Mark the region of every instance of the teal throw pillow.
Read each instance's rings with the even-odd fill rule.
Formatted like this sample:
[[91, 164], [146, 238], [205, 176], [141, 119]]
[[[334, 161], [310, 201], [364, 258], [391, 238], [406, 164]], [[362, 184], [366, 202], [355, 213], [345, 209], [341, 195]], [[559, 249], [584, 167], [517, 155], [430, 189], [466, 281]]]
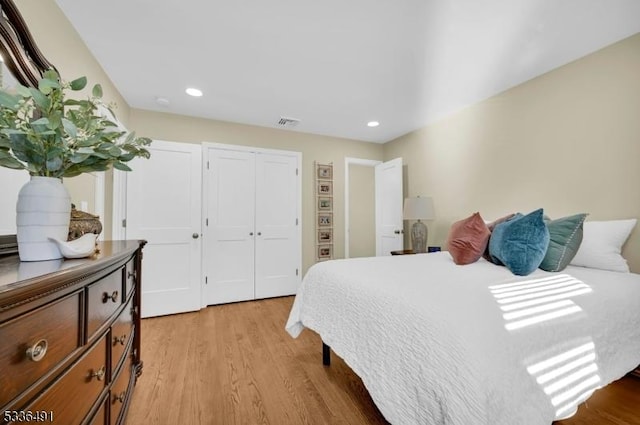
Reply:
[[575, 256], [580, 246], [583, 236], [583, 224], [588, 214], [577, 214], [546, 222], [550, 237], [549, 247], [543, 260], [539, 267], [545, 271], [556, 272], [563, 271]]
[[549, 231], [543, 219], [543, 209], [539, 209], [525, 215], [517, 217], [497, 225], [491, 235], [489, 246], [490, 255], [494, 263], [505, 265], [513, 273], [517, 275], [528, 275], [539, 267], [545, 256], [549, 243], [550, 238]]

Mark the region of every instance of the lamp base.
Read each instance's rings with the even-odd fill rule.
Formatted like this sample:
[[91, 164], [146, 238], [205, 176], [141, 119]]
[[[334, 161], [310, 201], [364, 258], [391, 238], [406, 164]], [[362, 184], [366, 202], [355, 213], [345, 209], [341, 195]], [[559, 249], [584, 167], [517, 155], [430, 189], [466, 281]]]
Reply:
[[413, 224], [411, 230], [411, 238], [413, 251], [416, 253], [425, 253], [426, 251], [428, 231], [427, 226], [419, 220]]

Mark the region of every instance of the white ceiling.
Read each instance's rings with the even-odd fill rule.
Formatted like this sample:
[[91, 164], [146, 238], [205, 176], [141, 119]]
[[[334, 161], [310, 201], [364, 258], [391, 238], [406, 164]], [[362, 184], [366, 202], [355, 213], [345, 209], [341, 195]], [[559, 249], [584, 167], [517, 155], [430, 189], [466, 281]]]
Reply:
[[[383, 143], [640, 31], [640, 0], [236, 0], [55, 0], [131, 107], [277, 128], [281, 115], [301, 119], [296, 131]], [[191, 98], [183, 92], [188, 85], [204, 90], [203, 98]], [[157, 96], [170, 100], [168, 108], [157, 103]], [[376, 129], [365, 126], [372, 119], [382, 123]]]

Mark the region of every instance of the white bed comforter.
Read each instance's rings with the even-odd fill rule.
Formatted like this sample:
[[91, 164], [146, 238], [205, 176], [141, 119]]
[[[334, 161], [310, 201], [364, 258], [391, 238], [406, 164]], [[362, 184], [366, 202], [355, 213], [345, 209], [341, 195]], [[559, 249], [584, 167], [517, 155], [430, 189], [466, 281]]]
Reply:
[[[508, 330], [499, 294], [524, 287], [511, 288], [509, 284], [559, 275], [539, 270], [528, 277], [516, 277], [506, 269], [481, 260], [468, 266], [456, 266], [447, 252], [420, 255], [339, 260], [320, 263], [309, 268], [296, 297], [285, 329], [296, 338], [305, 327], [314, 330], [360, 376], [383, 415], [391, 424], [520, 425], [548, 425], [555, 419], [572, 415], [576, 406], [597, 388], [617, 379], [640, 363], [640, 275], [611, 272], [570, 266], [562, 272], [578, 280], [576, 295], [563, 297], [561, 288], [547, 304], [560, 303], [554, 311], [550, 307], [538, 315], [569, 308], [570, 314], [520, 328]], [[525, 299], [512, 299], [512, 304], [530, 300], [525, 291]], [[524, 311], [524, 318], [535, 317]]]

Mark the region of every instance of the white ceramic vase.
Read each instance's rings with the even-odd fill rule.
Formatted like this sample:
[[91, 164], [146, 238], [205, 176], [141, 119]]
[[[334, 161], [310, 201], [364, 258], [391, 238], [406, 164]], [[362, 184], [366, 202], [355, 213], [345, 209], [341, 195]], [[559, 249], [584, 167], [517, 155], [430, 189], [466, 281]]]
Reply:
[[62, 258], [62, 255], [56, 243], [49, 238], [66, 240], [69, 228], [71, 205], [70, 197], [60, 178], [32, 176], [30, 181], [25, 184], [19, 192], [16, 210], [17, 214], [17, 238], [20, 261], [42, 261]]

